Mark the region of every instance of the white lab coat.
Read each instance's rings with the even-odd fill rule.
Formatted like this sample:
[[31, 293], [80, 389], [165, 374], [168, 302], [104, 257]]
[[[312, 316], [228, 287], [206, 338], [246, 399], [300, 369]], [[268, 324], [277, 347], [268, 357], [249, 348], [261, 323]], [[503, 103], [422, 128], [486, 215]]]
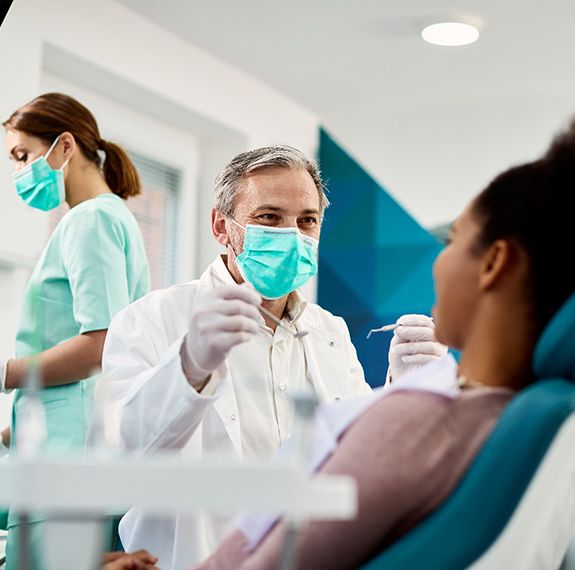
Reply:
[[[233, 282], [222, 259], [218, 258], [198, 280], [151, 293], [125, 309], [116, 316], [108, 330], [103, 357], [103, 372], [111, 378], [113, 399], [117, 407], [121, 437], [127, 448], [149, 453], [170, 449], [181, 450], [183, 455], [198, 458], [209, 452], [230, 453], [242, 458], [241, 427], [230, 369], [233, 364], [233, 350], [227, 360], [211, 375], [209, 395], [199, 394], [189, 385], [181, 369], [180, 349], [196, 299], [209, 292], [225, 280]], [[230, 528], [230, 518], [206, 513], [186, 517], [177, 514], [164, 518], [146, 516], [141, 510], [133, 508], [123, 519], [119, 530], [123, 544], [128, 551], [145, 548], [160, 558], [159, 567], [163, 570], [180, 570], [208, 556]], [[321, 401], [343, 400], [370, 392], [344, 320], [313, 304], [308, 304], [298, 321], [298, 327], [310, 332], [304, 339], [307, 373]]]

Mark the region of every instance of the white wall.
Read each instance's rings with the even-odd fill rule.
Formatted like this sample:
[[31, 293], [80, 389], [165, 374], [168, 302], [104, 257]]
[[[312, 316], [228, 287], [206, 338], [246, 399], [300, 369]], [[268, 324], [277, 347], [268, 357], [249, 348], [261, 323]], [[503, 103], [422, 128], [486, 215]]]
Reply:
[[41, 92], [57, 91], [63, 92], [75, 97], [89, 108], [97, 118], [101, 134], [104, 139], [113, 141], [134, 152], [177, 169], [182, 173], [182, 184], [178, 207], [180, 226], [178, 230], [177, 268], [176, 281], [186, 281], [194, 278], [197, 272], [197, 259], [198, 233], [194, 224], [190, 224], [186, 211], [195, 217], [199, 199], [200, 157], [201, 140], [186, 130], [176, 128], [105, 96], [50, 73], [43, 73], [41, 79]]
[[[575, 113], [574, 92], [546, 86], [546, 93], [522, 92], [510, 94], [478, 93], [473, 99], [454, 93], [452, 97], [425, 101], [411, 99], [382, 106], [381, 113], [372, 119], [380, 130], [376, 133], [366, 133], [363, 128], [364, 122], [358, 122], [357, 130], [352, 133], [346, 124], [347, 138], [341, 141], [349, 151], [354, 154], [378, 181], [426, 228], [454, 220], [470, 199], [476, 194], [498, 173], [514, 164], [533, 159], [546, 148], [552, 137]], [[335, 124], [328, 126], [338, 138], [338, 128]]]
[[[0, 92], [0, 117], [5, 118], [15, 109], [47, 88], [65, 86], [92, 105], [104, 131], [117, 134], [128, 143], [181, 165], [186, 163], [190, 174], [184, 182], [185, 193], [181, 214], [180, 278], [194, 278], [220, 249], [210, 236], [208, 223], [213, 179], [226, 160], [238, 151], [267, 144], [288, 143], [312, 155], [316, 151], [318, 118], [260, 82], [218, 60], [111, 0], [28, 0], [14, 3], [2, 27], [0, 35], [0, 66], [2, 81]], [[30, 267], [39, 254], [47, 236], [47, 216], [24, 206], [15, 195], [10, 180], [11, 166], [6, 158], [0, 161], [0, 295], [0, 359], [11, 355], [24, 282]], [[0, 397], [0, 427], [8, 421], [5, 398]], [[161, 132], [162, 145], [171, 132], [172, 145], [161, 149], [156, 137]]]

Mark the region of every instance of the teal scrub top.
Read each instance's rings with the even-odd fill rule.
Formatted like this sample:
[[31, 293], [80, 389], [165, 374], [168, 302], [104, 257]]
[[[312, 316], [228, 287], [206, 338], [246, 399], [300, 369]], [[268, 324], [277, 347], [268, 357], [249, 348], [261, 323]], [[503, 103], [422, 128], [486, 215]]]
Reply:
[[[36, 354], [83, 333], [107, 329], [116, 313], [145, 294], [149, 292], [149, 271], [142, 235], [136, 220], [121, 198], [113, 194], [103, 194], [79, 204], [66, 213], [54, 231], [35, 268], [25, 293], [21, 320], [16, 341], [16, 358]], [[68, 452], [80, 449], [84, 446], [92, 410], [93, 391], [96, 377], [70, 384], [47, 388], [40, 391], [45, 410], [47, 425], [46, 451]], [[23, 399], [23, 393], [17, 389], [14, 401], [12, 419], [12, 443], [17, 439], [19, 412]]]

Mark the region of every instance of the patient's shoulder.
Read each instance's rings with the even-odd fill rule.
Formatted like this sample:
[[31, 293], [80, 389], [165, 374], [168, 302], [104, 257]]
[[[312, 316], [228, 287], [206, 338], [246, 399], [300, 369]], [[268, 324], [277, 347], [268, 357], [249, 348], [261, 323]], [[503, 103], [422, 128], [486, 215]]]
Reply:
[[487, 421], [498, 417], [507, 404], [514, 395], [513, 391], [502, 388], [482, 388], [462, 391], [458, 397], [453, 398], [429, 391], [415, 390], [398, 390], [378, 400], [366, 413], [370, 422], [389, 424], [392, 418], [400, 425], [415, 423], [419, 426], [430, 426], [434, 424], [443, 423], [448, 427], [458, 429], [463, 425]]
[[[394, 392], [378, 400], [360, 419], [361, 423], [357, 427], [368, 432], [385, 432], [384, 436], [386, 452], [390, 452], [391, 447], [399, 446], [401, 454], [417, 453], [418, 449], [426, 448], [431, 440], [437, 445], [441, 445], [441, 439], [448, 438], [453, 427], [451, 420], [451, 410], [452, 400], [444, 396], [429, 392], [410, 390]], [[375, 433], [371, 437], [378, 437]], [[367, 433], [363, 437], [369, 437]]]
[[[455, 399], [413, 390], [397, 391], [377, 401], [348, 431], [347, 454], [350, 458], [349, 464], [361, 461], [362, 468], [376, 474], [375, 492], [388, 507], [393, 502], [396, 515], [387, 539], [392, 541], [406, 532], [437, 507], [455, 487], [475, 457], [491, 431], [511, 395], [502, 393], [463, 394]], [[370, 500], [375, 500], [372, 492]]]
[[487, 391], [475, 394], [462, 394], [457, 398], [451, 398], [429, 392], [406, 390], [395, 392], [376, 401], [349, 429], [345, 435], [363, 447], [369, 447], [375, 458], [380, 455], [379, 460], [387, 465], [391, 463], [401, 464], [403, 475], [416, 470], [420, 479], [423, 470], [431, 472], [437, 469], [444, 474], [450, 473], [457, 477], [474, 456], [493, 427], [512, 394], [501, 391]]

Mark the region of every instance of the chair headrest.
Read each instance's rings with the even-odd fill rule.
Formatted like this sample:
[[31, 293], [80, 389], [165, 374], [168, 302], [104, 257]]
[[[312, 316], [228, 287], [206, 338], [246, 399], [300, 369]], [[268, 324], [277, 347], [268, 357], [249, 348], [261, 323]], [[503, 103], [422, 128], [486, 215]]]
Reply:
[[573, 293], [554, 316], [543, 331], [536, 345], [533, 360], [533, 368], [537, 378], [563, 378], [575, 381], [575, 293]]

